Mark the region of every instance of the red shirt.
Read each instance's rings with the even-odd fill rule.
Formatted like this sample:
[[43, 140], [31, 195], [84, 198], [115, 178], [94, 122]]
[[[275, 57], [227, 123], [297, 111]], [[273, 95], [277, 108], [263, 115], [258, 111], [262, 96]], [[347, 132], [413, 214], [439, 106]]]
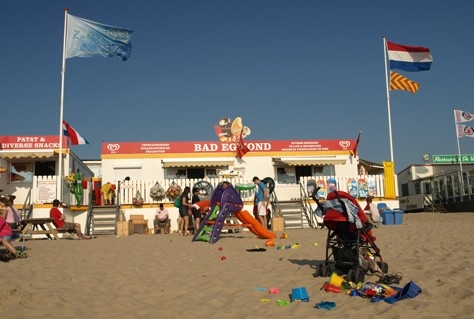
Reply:
[[54, 207], [50, 210], [50, 218], [54, 219], [53, 220], [53, 224], [54, 224], [56, 228], [62, 228], [62, 227], [65, 223], [65, 221], [61, 219], [62, 214], [60, 210], [58, 208]]

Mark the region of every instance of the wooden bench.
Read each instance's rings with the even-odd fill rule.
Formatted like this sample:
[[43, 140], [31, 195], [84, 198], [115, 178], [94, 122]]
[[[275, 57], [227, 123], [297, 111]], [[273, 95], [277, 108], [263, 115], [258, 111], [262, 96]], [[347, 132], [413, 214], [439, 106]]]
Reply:
[[48, 239], [53, 239], [60, 240], [58, 233], [62, 232], [66, 232], [66, 230], [58, 229], [54, 227], [52, 218], [33, 218], [29, 219], [25, 219], [21, 221], [21, 236], [29, 235], [42, 234], [46, 235]]
[[144, 215], [132, 215], [134, 214], [130, 215], [130, 220], [128, 221], [131, 221], [133, 225], [133, 233], [149, 234], [148, 225], [148, 220], [146, 220], [144, 219]]

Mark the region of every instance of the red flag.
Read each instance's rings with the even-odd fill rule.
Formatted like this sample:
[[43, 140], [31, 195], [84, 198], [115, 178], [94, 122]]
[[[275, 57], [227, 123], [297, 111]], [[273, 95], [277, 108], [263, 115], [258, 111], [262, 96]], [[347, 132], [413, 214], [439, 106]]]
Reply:
[[236, 148], [237, 156], [238, 158], [242, 158], [246, 153], [250, 151], [243, 141], [243, 137], [242, 135], [243, 130], [241, 130], [239, 138], [237, 142], [236, 143]]
[[359, 144], [361, 133], [361, 131], [359, 131], [358, 137], [355, 143], [355, 145], [353, 149], [353, 156], [356, 157], [357, 155], [357, 149]]

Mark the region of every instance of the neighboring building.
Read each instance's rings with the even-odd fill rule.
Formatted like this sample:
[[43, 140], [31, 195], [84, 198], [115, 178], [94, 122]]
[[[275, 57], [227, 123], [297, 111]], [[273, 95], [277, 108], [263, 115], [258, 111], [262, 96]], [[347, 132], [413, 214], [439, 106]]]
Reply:
[[[409, 166], [397, 174], [398, 180], [398, 187], [400, 206], [404, 211], [421, 211], [427, 209], [433, 210], [436, 205], [444, 206], [448, 210], [470, 210], [468, 206], [459, 204], [464, 201], [466, 204], [474, 198], [474, 164], [464, 164], [461, 166], [458, 164], [420, 164]], [[462, 167], [463, 180], [460, 179]]]

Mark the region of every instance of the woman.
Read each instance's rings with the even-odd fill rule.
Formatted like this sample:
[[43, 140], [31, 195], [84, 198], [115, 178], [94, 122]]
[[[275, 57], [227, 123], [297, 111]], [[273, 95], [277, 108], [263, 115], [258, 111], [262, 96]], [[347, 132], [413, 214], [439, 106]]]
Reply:
[[0, 201], [4, 204], [5, 208], [3, 209], [2, 218], [7, 222], [11, 229], [15, 229], [20, 228], [20, 222], [21, 220], [20, 215], [17, 209], [13, 205], [9, 198], [10, 197], [3, 196], [5, 197], [1, 197]]
[[179, 209], [179, 214], [182, 219], [182, 221], [180, 225], [180, 231], [183, 236], [189, 236], [189, 230], [188, 232], [189, 224], [189, 215], [191, 214], [190, 207], [193, 206], [189, 203], [189, 199], [190, 187], [186, 186], [183, 191], [184, 192], [180, 195], [180, 199], [181, 205]]
[[[10, 259], [21, 258], [26, 257], [25, 253], [19, 252], [15, 249], [15, 248], [10, 242], [12, 238], [13, 235], [12, 230], [6, 221], [1, 217], [0, 218], [0, 243], [11, 253], [8, 255], [4, 255], [8, 261]], [[1, 216], [3, 216], [6, 209], [6, 205], [5, 205], [4, 201], [0, 201], [0, 206]]]

